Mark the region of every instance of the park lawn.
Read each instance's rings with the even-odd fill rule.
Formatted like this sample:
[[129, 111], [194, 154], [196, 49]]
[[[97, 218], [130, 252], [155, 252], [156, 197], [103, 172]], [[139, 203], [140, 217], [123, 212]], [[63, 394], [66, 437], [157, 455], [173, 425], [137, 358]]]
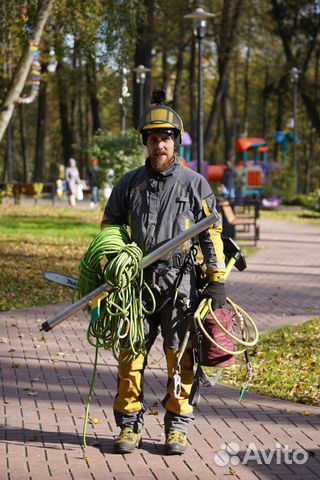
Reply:
[[63, 302], [71, 302], [71, 290], [58, 286], [43, 279], [44, 271], [53, 271], [77, 277], [78, 266], [81, 258], [87, 249], [92, 239], [99, 230], [101, 215], [101, 210], [88, 210], [54, 207], [10, 205], [0, 205], [1, 222], [0, 227], [0, 283], [1, 287], [0, 306], [0, 311], [25, 308]]
[[261, 210], [261, 218], [269, 219], [271, 220], [286, 221], [292, 223], [307, 224], [311, 224], [316, 226], [320, 226], [320, 212], [303, 209], [295, 211], [290, 210], [286, 210], [286, 206], [283, 206], [282, 209], [274, 211]]
[[[254, 371], [253, 377], [248, 386], [248, 391], [305, 404], [320, 406], [320, 352], [319, 348], [320, 338], [320, 317], [299, 325], [294, 325], [261, 335], [258, 344], [250, 354]], [[243, 382], [246, 371], [244, 357], [241, 355], [234, 365], [223, 370], [222, 383], [240, 388]]]

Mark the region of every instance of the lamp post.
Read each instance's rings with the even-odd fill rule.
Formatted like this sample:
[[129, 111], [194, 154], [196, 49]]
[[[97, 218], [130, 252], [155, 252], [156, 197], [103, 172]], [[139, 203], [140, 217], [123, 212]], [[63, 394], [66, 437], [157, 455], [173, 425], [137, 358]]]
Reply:
[[185, 19], [193, 21], [194, 34], [198, 42], [198, 120], [197, 137], [197, 169], [198, 173], [203, 174], [204, 172], [203, 166], [204, 162], [204, 123], [203, 100], [203, 66], [202, 62], [203, 50], [203, 39], [206, 32], [207, 20], [215, 17], [215, 15], [206, 11], [202, 8], [197, 8], [195, 11], [184, 16]]
[[300, 190], [299, 185], [299, 171], [297, 151], [297, 100], [298, 86], [299, 76], [301, 72], [298, 68], [294, 67], [290, 70], [290, 78], [293, 85], [293, 164], [295, 180], [295, 192], [298, 196]]
[[136, 72], [136, 83], [139, 84], [139, 119], [141, 118], [144, 110], [144, 87], [146, 76], [147, 73], [151, 71], [152, 70], [148, 68], [143, 65], [139, 65], [139, 66], [132, 70]]

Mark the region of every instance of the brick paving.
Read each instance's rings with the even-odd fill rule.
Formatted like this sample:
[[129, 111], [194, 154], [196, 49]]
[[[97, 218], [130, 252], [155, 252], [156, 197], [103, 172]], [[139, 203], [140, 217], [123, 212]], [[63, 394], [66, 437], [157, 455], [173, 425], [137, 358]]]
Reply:
[[[113, 420], [112, 403], [116, 388], [116, 362], [108, 352], [100, 353], [95, 389], [89, 416], [102, 422], [87, 426], [88, 449], [84, 452], [81, 446], [84, 411], [91, 379], [94, 350], [87, 344], [85, 332], [87, 320], [84, 314], [79, 314], [44, 335], [39, 331], [39, 325], [61, 309], [61, 304], [41, 308], [0, 313], [1, 405], [0, 479], [15, 480], [75, 479], [86, 480], [141, 478], [146, 479], [225, 479], [308, 480], [320, 478], [320, 409], [246, 393], [241, 404], [237, 401], [239, 391], [218, 385], [213, 389], [202, 389], [201, 403], [196, 409], [196, 421], [189, 431], [189, 447], [187, 453], [180, 457], [163, 456], [163, 409], [160, 404], [164, 394], [166, 381], [164, 360], [160, 340], [154, 345], [145, 377], [145, 396], [148, 409], [145, 419], [144, 441], [142, 448], [130, 455], [115, 455], [112, 450], [113, 440], [118, 432]], [[232, 272], [228, 286], [229, 295], [251, 313], [261, 330], [270, 329], [320, 316], [319, 280], [320, 270], [319, 251], [320, 241], [320, 228], [262, 221], [262, 236], [258, 252], [248, 259], [248, 269], [244, 272]], [[224, 446], [231, 443], [227, 453]]]

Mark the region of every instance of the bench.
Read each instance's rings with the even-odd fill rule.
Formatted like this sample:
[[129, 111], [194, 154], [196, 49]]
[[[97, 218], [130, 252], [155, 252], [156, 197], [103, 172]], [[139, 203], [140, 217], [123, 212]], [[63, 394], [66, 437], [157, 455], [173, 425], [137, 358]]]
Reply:
[[[223, 234], [234, 239], [238, 238], [244, 240], [253, 239], [255, 246], [260, 237], [260, 227], [259, 223], [260, 211], [260, 205], [258, 201], [244, 201], [240, 203], [236, 203], [232, 204], [228, 201], [221, 201], [219, 204], [219, 210], [221, 211], [223, 220]], [[245, 232], [245, 236], [241, 235]]]
[[42, 198], [51, 198], [53, 206], [55, 204], [56, 196], [56, 186], [54, 182], [38, 182], [27, 184], [20, 182], [0, 182], [0, 192], [2, 195], [2, 197], [13, 197], [15, 204], [19, 204], [23, 196], [28, 197], [32, 197], [36, 204]]

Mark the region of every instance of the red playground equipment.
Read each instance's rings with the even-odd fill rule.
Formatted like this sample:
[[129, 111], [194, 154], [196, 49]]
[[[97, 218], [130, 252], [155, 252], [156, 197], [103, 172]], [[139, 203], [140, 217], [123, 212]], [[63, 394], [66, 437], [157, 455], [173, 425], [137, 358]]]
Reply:
[[[240, 137], [237, 141], [235, 146], [236, 156], [236, 161], [235, 166], [237, 173], [238, 181], [237, 194], [240, 196], [260, 196], [263, 184], [266, 181], [268, 173], [268, 154], [269, 148], [265, 139], [252, 137]], [[195, 170], [197, 169], [197, 161], [191, 161], [191, 147], [192, 141], [189, 134], [185, 132], [185, 137], [179, 150], [180, 159], [184, 165]], [[206, 162], [204, 164], [204, 175], [209, 182], [222, 182], [225, 168], [225, 165], [211, 165]]]
[[[241, 137], [237, 140], [235, 149], [236, 151], [236, 166], [240, 181], [239, 191], [240, 195], [245, 196], [251, 195], [260, 196], [263, 184], [264, 176], [264, 171], [267, 167], [268, 159], [268, 148], [266, 140], [262, 138]], [[250, 151], [253, 153], [253, 160], [249, 160]]]

